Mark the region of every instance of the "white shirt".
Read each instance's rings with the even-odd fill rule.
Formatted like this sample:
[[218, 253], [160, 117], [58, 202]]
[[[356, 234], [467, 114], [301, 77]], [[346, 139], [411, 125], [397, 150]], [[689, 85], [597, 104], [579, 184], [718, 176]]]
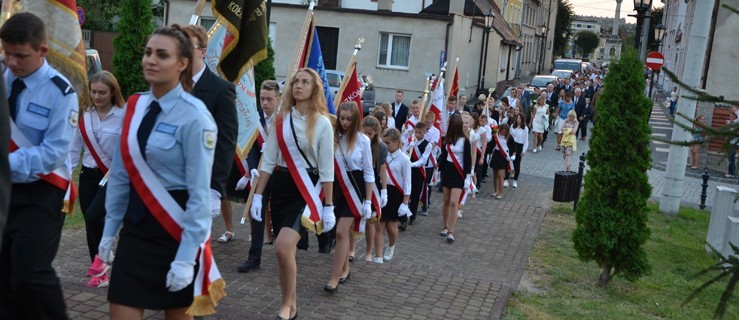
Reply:
[[[412, 162], [410, 167], [420, 167], [424, 166], [428, 167], [429, 159], [433, 148], [433, 144], [426, 142], [426, 146], [422, 152], [419, 147], [418, 150], [419, 152], [414, 151], [417, 145], [419, 145], [426, 140], [420, 141], [413, 141], [409, 146], [408, 150], [408, 154], [413, 154], [411, 153], [416, 152], [416, 156], [418, 157], [418, 160]], [[429, 165], [433, 167], [433, 164]]]
[[[112, 160], [115, 152], [119, 144], [123, 121], [125, 114], [125, 109], [115, 106], [113, 106], [104, 119], [100, 119], [99, 115], [94, 107], [90, 112], [91, 114], [90, 118], [92, 123], [88, 124], [91, 128], [93, 133], [93, 137], [87, 137], [95, 140], [102, 150], [104, 156], [108, 159]], [[81, 151], [84, 150], [82, 157], [82, 165], [89, 168], [97, 168], [98, 166], [84, 141], [80, 132], [81, 128], [75, 130], [70, 152], [72, 168], [77, 168], [80, 159]], [[111, 163], [105, 163], [104, 165], [110, 168]], [[83, 116], [81, 115], [78, 120], [83, 122]]]
[[338, 153], [338, 161], [344, 161], [344, 164], [348, 171], [362, 170], [365, 183], [374, 183], [375, 179], [372, 160], [371, 142], [367, 136], [361, 133], [357, 133], [357, 135], [354, 147], [352, 151], [347, 150], [346, 136], [342, 134], [339, 144], [339, 149], [335, 151]]
[[[409, 196], [411, 192], [411, 162], [407, 155], [399, 149], [394, 152], [389, 153], [387, 159], [388, 167], [392, 172], [394, 178], [403, 190], [404, 196]], [[395, 185], [388, 175], [387, 184], [395, 186]]]
[[395, 128], [395, 118], [393, 116], [389, 116], [387, 119], [387, 128]]
[[[506, 137], [499, 134], [497, 134], [499, 144], [508, 155], [510, 157], [509, 148], [507, 145], [507, 141], [508, 142]], [[498, 145], [496, 142], [494, 150], [499, 150]]]
[[427, 128], [427, 131], [424, 137], [424, 139], [428, 141], [435, 146], [438, 145], [440, 138], [440, 132], [436, 127], [432, 126], [429, 128]]
[[193, 75], [192, 80], [193, 78], [193, 85], [197, 83], [202, 76], [206, 67], [203, 64], [203, 68], [200, 71]]
[[[401, 133], [401, 140], [403, 144], [403, 149], [407, 149], [409, 142], [410, 139], [411, 141], [414, 133], [415, 126], [418, 122], [418, 119], [413, 115], [403, 124], [402, 129], [403, 129]], [[412, 125], [411, 126], [408, 122], [412, 123]]]
[[477, 130], [473, 130], [475, 133], [477, 139], [476, 140], [476, 145], [478, 149], [482, 150], [483, 144], [482, 137], [484, 136], [485, 137], [485, 141], [488, 141], [487, 136], [487, 131], [484, 126], [480, 126]]
[[516, 143], [521, 144], [523, 144], [523, 153], [524, 151], [525, 153], [528, 148], [528, 128], [525, 127], [521, 128], [515, 128], [511, 127], [510, 130], [511, 135]]
[[[313, 129], [313, 138], [310, 144], [307, 133], [307, 127], [308, 117], [300, 114], [293, 105], [291, 112], [295, 133], [300, 148], [306, 156], [311, 165], [319, 170], [319, 182], [334, 182], [334, 148], [333, 129], [330, 120], [324, 116], [318, 116]], [[268, 174], [272, 174], [276, 165], [286, 167], [286, 163], [279, 149], [276, 131], [276, 126], [271, 126], [269, 131], [265, 149], [261, 163], [260, 170]], [[295, 144], [292, 134], [285, 132], [286, 136], [284, 138], [286, 144]], [[283, 121], [290, 122], [289, 118], [286, 114]], [[299, 154], [295, 156], [302, 158], [303, 157]]]
[[394, 119], [397, 115], [402, 104], [402, 102], [399, 103], [395, 102], [393, 110], [393, 114], [392, 116]]
[[[464, 170], [464, 147], [465, 137], [464, 139], [463, 137], [458, 139], [455, 143], [450, 145], [451, 152], [453, 153], [462, 169]], [[451, 163], [454, 163], [454, 160], [452, 159], [452, 155], [451, 153], [447, 153], [447, 155], [446, 160]]]

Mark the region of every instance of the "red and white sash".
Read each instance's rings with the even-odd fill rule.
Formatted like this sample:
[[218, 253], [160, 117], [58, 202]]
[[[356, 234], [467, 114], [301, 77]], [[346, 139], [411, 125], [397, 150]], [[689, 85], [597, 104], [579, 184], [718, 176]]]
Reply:
[[[37, 176], [41, 179], [61, 189], [66, 191], [63, 204], [62, 211], [63, 213], [70, 214], [74, 213], [74, 205], [77, 195], [77, 187], [71, 179], [72, 171], [67, 171], [63, 165], [58, 167], [49, 174], [38, 174]], [[31, 143], [18, 128], [13, 119], [9, 119], [11, 138], [9, 144], [9, 152], [12, 153], [21, 148], [30, 148], [34, 146]]]
[[511, 171], [513, 167], [513, 163], [512, 161], [508, 161], [509, 157], [508, 153], [503, 149], [499, 140], [498, 135], [496, 132], [493, 136], [493, 137], [495, 141], [497, 148], [502, 156], [506, 159], [507, 165], [507, 170]]
[[[137, 133], [146, 110], [149, 99], [140, 99], [140, 94], [135, 94], [129, 99], [126, 115], [124, 119], [120, 145], [123, 163], [135, 190], [147, 208], [162, 226], [175, 240], [180, 241], [183, 231], [183, 226], [186, 220], [185, 212], [159, 181], [143, 157], [138, 142]], [[200, 250], [197, 258], [200, 266], [194, 281], [194, 300], [187, 313], [193, 315], [206, 315], [215, 313], [214, 308], [220, 299], [225, 296], [225, 285], [214, 259], [211, 248], [209, 231], [206, 240], [200, 244]]]
[[375, 211], [377, 219], [379, 220], [382, 214], [381, 209], [381, 196], [376, 184], [373, 184], [372, 197], [372, 205]]
[[[451, 144], [447, 144], [446, 148], [448, 153], [452, 159], [453, 163], [456, 168], [462, 179], [466, 180], [466, 177], [463, 169], [455, 154], [452, 152], [451, 148]], [[467, 190], [469, 189], [467, 188], [472, 189], [471, 186], [463, 186], [462, 191], [459, 198], [459, 204], [464, 205], [466, 202], [467, 197], [468, 193]]]
[[[337, 181], [340, 187], [345, 200], [346, 201], [351, 212], [355, 219], [354, 222], [354, 231], [360, 232], [360, 226], [363, 204], [351, 182], [350, 178], [344, 163], [338, 159], [338, 155], [335, 154], [334, 161], [334, 167], [337, 178]], [[357, 186], [361, 188], [362, 186]]]
[[390, 164], [389, 162], [386, 167], [387, 172], [388, 176], [391, 180], [396, 189], [400, 192], [401, 196], [403, 196], [405, 195], [404, 191], [402, 187], [398, 182], [395, 177], [391, 169]]
[[[420, 171], [423, 178], [422, 189], [420, 197], [422, 202], [426, 203], [427, 193], [427, 188], [426, 184], [427, 176], [425, 168], [425, 163], [418, 168]], [[418, 143], [414, 145], [411, 153], [411, 157], [413, 161], [417, 161], [420, 159], [419, 155], [423, 155], [418, 147]], [[425, 147], [428, 148], [433, 146], [430, 143]], [[433, 157], [430, 155], [432, 159]]]
[[256, 138], [259, 144], [260, 149], [261, 148], [266, 140], [267, 135], [267, 131], [266, 130], [263, 126], [261, 121], [258, 121], [257, 124], [258, 133]]
[[[297, 187], [302, 197], [306, 203], [306, 207], [303, 212], [301, 222], [304, 227], [319, 234], [323, 233], [323, 224], [321, 221], [322, 200], [323, 196], [321, 183], [313, 183], [306, 169], [310, 167], [305, 162], [300, 153], [296, 144], [286, 142], [287, 138], [292, 139], [292, 130], [289, 121], [284, 121], [283, 115], [279, 115], [276, 120], [276, 129], [277, 139], [281, 154], [286, 163], [287, 168]], [[289, 114], [286, 116], [290, 117], [293, 115]]]
[[92, 126], [92, 116], [91, 112], [84, 112], [81, 121], [79, 121], [79, 131], [87, 149], [90, 153], [99, 169], [105, 174], [108, 172], [111, 161], [104, 153], [94, 136]]

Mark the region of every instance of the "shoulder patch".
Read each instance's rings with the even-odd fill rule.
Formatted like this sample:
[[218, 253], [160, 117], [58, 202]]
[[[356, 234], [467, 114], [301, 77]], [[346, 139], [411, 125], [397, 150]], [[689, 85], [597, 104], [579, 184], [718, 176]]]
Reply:
[[69, 124], [73, 127], [77, 127], [79, 115], [77, 110], [72, 110], [70, 114], [69, 120]]
[[203, 143], [206, 148], [210, 150], [214, 149], [216, 144], [217, 136], [215, 131], [209, 130], [204, 130], [203, 133]]
[[66, 81], [61, 77], [57, 75], [51, 78], [52, 82], [59, 88], [64, 96], [68, 95], [75, 92], [72, 86]]

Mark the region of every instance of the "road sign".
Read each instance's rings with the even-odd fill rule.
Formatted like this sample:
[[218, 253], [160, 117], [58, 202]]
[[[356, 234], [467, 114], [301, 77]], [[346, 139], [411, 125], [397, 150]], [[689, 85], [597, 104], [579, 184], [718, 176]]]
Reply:
[[86, 13], [84, 9], [82, 7], [78, 6], [77, 8], [76, 6], [76, 12], [78, 16], [78, 21], [80, 26], [81, 26], [85, 23], [86, 17]]
[[652, 51], [647, 55], [646, 59], [646, 63], [647, 67], [653, 70], [657, 70], [661, 68], [664, 64], [664, 57], [661, 53], [656, 51]]

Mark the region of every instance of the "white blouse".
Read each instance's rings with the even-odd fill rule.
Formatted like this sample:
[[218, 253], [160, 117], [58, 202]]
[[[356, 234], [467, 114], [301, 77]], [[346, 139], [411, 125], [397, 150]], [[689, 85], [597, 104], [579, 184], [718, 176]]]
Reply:
[[[506, 153], [510, 156], [509, 147], [508, 145], [507, 147], [507, 142], [508, 142], [506, 137], [499, 134], [497, 134], [498, 141], [500, 145]], [[499, 150], [498, 145], [496, 142], [494, 150]]]
[[[465, 137], [464, 139], [463, 137], [458, 139], [455, 143], [450, 145], [452, 153], [453, 153], [460, 165], [464, 166], [464, 147]], [[447, 155], [446, 160], [451, 163], [455, 162], [454, 161], [452, 157], [452, 154], [447, 153]]]
[[[91, 124], [86, 124], [91, 127], [94, 137], [88, 137], [94, 139], [100, 147], [107, 158], [112, 160], [114, 154], [119, 144], [123, 121], [125, 114], [125, 108], [113, 106], [103, 120], [94, 108], [90, 112]], [[84, 153], [82, 156], [82, 165], [89, 168], [97, 168], [98, 166], [83, 140], [82, 136], [80, 132], [81, 128], [74, 130], [74, 138], [71, 146], [70, 153], [72, 168], [76, 168], [80, 159], [81, 152], [84, 148]], [[80, 115], [79, 121], [83, 121], [83, 115]], [[106, 166], [110, 168], [111, 163], [107, 163]]]
[[481, 151], [483, 147], [483, 140], [482, 138], [484, 135], [486, 143], [488, 140], [487, 131], [484, 126], [480, 126], [475, 132], [477, 138], [476, 143], [477, 149], [478, 147]]
[[343, 161], [348, 171], [362, 170], [365, 183], [371, 183], [375, 182], [375, 177], [373, 168], [371, 148], [371, 143], [368, 137], [361, 133], [357, 133], [355, 144], [353, 149], [351, 152], [347, 150], [346, 136], [342, 135], [339, 144], [339, 150], [335, 150], [338, 154], [338, 161]]
[[521, 128], [515, 128], [511, 127], [510, 130], [511, 135], [516, 143], [521, 144], [523, 144], [523, 150], [521, 151], [525, 152], [528, 148], [528, 128], [525, 127]]
[[[393, 176], [403, 190], [405, 197], [411, 194], [411, 163], [409, 157], [399, 149], [394, 152], [389, 153], [387, 159], [388, 167], [392, 172]], [[392, 180], [389, 176], [386, 184], [395, 186]]]
[[424, 137], [425, 140], [434, 145], [438, 145], [441, 135], [439, 129], [433, 126], [429, 127], [431, 128], [427, 128], [427, 131]]
[[[310, 144], [307, 133], [307, 128], [308, 116], [301, 115], [293, 105], [291, 112], [295, 133], [299, 146], [312, 166], [318, 169], [319, 175], [319, 182], [334, 182], [334, 138], [333, 129], [330, 120], [324, 116], [318, 116], [313, 129], [313, 138]], [[277, 166], [287, 167], [286, 163], [280, 151], [277, 139], [276, 126], [271, 126], [261, 164], [260, 170], [268, 174], [272, 174], [276, 165]], [[285, 132], [284, 140], [286, 144], [294, 144], [295, 140], [291, 134]], [[285, 114], [284, 119], [289, 127], [290, 117]], [[295, 156], [302, 158], [299, 153]]]
[[[432, 144], [427, 142], [425, 147], [423, 151], [421, 151], [422, 154], [416, 154], [418, 160], [412, 162], [410, 167], [422, 167], [427, 166], [427, 164], [433, 148]], [[417, 145], [418, 145], [426, 140], [420, 141], [414, 141], [410, 143], [408, 150], [409, 155], [413, 153]], [[419, 150], [420, 151], [420, 147]]]

